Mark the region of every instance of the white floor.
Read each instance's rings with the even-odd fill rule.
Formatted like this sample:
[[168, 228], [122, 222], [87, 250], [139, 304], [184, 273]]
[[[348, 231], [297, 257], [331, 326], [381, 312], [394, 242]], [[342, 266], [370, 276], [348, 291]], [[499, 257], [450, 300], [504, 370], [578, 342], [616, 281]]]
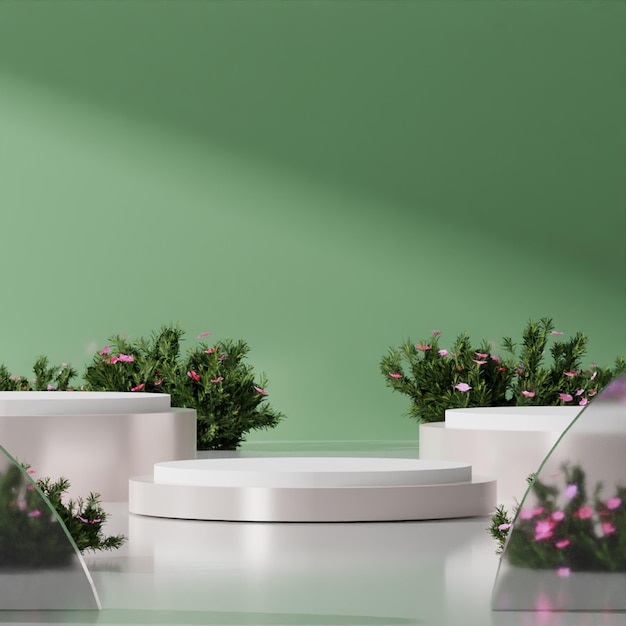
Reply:
[[[494, 543], [486, 531], [489, 519], [387, 523], [311, 524], [272, 524], [187, 521], [130, 516], [125, 503], [108, 503], [105, 507], [110, 514], [108, 533], [125, 533], [130, 541], [117, 552], [87, 555], [86, 560], [103, 603], [102, 612], [0, 613], [0, 622], [19, 624], [155, 624], [363, 626], [402, 625], [439, 626], [626, 626], [626, 614], [552, 613], [493, 613], [490, 609], [490, 595], [498, 564]], [[377, 450], [375, 446], [353, 446], [349, 453], [416, 457], [416, 449], [388, 446]], [[286, 454], [321, 454], [310, 444], [306, 450], [280, 451]], [[248, 454], [266, 454], [249, 447]], [[339, 454], [338, 450], [326, 449], [324, 454]]]

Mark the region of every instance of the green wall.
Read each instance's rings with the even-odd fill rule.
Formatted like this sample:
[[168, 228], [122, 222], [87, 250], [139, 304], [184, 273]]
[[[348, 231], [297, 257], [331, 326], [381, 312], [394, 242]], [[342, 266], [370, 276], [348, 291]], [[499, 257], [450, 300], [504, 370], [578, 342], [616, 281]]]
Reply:
[[270, 400], [289, 417], [276, 430], [252, 435], [248, 440], [414, 439], [418, 428], [402, 414], [408, 404], [385, 387], [377, 362], [390, 345], [440, 329], [444, 342], [465, 329], [478, 338], [517, 337], [527, 319], [551, 315], [566, 334], [581, 329], [591, 337], [591, 358], [604, 363], [626, 350], [626, 246], [624, 2], [617, 1], [305, 1], [5, 1], [0, 2], [0, 257], [2, 272], [0, 362], [23, 374], [41, 352], [80, 367], [113, 333], [146, 334], [165, 323], [180, 321], [191, 337], [209, 329], [215, 338], [244, 338], [252, 345], [251, 362], [270, 376]]

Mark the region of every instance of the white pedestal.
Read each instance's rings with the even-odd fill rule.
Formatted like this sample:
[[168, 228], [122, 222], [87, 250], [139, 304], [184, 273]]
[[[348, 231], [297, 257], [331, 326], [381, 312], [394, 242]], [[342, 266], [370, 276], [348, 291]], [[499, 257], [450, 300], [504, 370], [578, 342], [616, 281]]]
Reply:
[[473, 477], [468, 464], [410, 459], [342, 457], [299, 457], [269, 458], [254, 458], [207, 459], [156, 464], [153, 476], [143, 476], [130, 479], [129, 512], [142, 515], [189, 519], [272, 522], [329, 522], [384, 521], [435, 519], [490, 515], [495, 505], [495, 480]]
[[71, 482], [70, 497], [87, 496], [91, 491], [99, 493], [104, 501], [126, 501], [128, 497], [128, 479], [135, 474], [151, 472], [155, 462], [194, 458], [196, 453], [196, 410], [170, 408], [170, 397], [164, 394], [100, 392], [0, 392], [0, 445], [19, 461], [29, 463], [35, 471], [34, 478], [49, 476], [54, 479], [64, 476]]
[[494, 476], [497, 480], [497, 501], [510, 507], [515, 500], [521, 500], [527, 488], [526, 476], [536, 471], [563, 432], [581, 411], [580, 407], [510, 407], [506, 408], [487, 408], [455, 409], [446, 411], [446, 422], [421, 424], [419, 428], [420, 459], [442, 459], [470, 463], [476, 474]]

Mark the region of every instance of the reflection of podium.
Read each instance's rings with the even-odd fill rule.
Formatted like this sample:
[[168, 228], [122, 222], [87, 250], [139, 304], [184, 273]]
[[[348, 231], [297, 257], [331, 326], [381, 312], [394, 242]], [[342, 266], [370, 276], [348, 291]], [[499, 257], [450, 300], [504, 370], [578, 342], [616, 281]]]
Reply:
[[584, 410], [566, 431], [540, 467], [535, 480], [521, 502], [519, 511], [510, 530], [501, 560], [493, 595], [492, 608], [497, 611], [626, 611], [626, 375], [611, 384]]
[[126, 501], [128, 497], [128, 479], [133, 475], [150, 472], [155, 462], [194, 458], [196, 453], [196, 410], [170, 408], [170, 395], [140, 393], [43, 391], [39, 392], [0, 392], [0, 444], [21, 462], [29, 463], [38, 477], [49, 476], [54, 479], [64, 476], [71, 482], [70, 497], [84, 496], [91, 492], [98, 492], [104, 501]]
[[497, 477], [497, 500], [510, 508], [516, 500], [520, 501], [527, 487], [526, 477], [537, 470], [541, 463], [560, 436], [580, 411], [580, 407], [500, 407], [457, 409], [447, 410], [445, 422], [420, 424], [419, 441], [420, 459], [442, 459], [471, 463], [473, 470], [476, 474]]

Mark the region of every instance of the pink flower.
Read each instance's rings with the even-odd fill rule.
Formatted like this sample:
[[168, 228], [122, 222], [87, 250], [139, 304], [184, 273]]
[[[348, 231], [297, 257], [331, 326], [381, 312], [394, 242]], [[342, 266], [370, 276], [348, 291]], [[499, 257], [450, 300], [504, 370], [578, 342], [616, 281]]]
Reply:
[[590, 378], [590, 380], [594, 380], [597, 376], [597, 372], [596, 370]]
[[36, 470], [32, 469], [28, 469], [27, 472], [28, 475], [32, 475], [36, 473]]
[[481, 359], [485, 359], [489, 356], [488, 353], [475, 352], [475, 355], [479, 357]]
[[480, 360], [472, 359], [473, 362], [479, 365], [483, 365], [484, 364], [488, 362], [484, 360]]
[[55, 389], [54, 385], [49, 384], [48, 386], [47, 384], [47, 390], [49, 391], [53, 391]]
[[37, 518], [41, 516], [42, 514], [40, 510], [39, 509], [35, 509], [26, 514], [31, 518]]
[[440, 356], [444, 356], [444, 357], [448, 355], [449, 354], [447, 350], [446, 349], [442, 349], [438, 351], [438, 353]]
[[590, 519], [592, 515], [592, 510], [590, 506], [589, 505], [585, 505], [579, 509], [579, 510], [573, 514], [581, 519]]
[[131, 387], [131, 392], [139, 391], [143, 389], [145, 387], [145, 383], [142, 383], [138, 385], [132, 388]]
[[268, 395], [268, 393], [261, 388], [256, 386], [254, 386], [255, 391], [262, 395]]
[[553, 331], [555, 330], [551, 331], [551, 334], [554, 335], [563, 335], [564, 333], [560, 331]]
[[541, 520], [536, 522], [535, 529], [535, 541], [540, 541], [552, 537], [553, 533], [553, 523], [548, 520]]
[[436, 336], [441, 334], [441, 331], [435, 330], [431, 330], [431, 333]]
[[213, 383], [218, 383], [224, 380], [225, 379], [221, 376], [220, 376], [215, 379], [210, 379], [210, 382]]
[[621, 498], [617, 497], [614, 497], [607, 500], [606, 505], [607, 509], [612, 510], [619, 508], [622, 502]]
[[519, 513], [519, 517], [523, 520], [527, 520], [532, 519], [534, 515], [532, 510], [528, 509], [521, 509]]
[[110, 346], [106, 345], [103, 349], [99, 351], [99, 354], [104, 356], [109, 354], [111, 349]]
[[608, 535], [614, 533], [616, 530], [612, 523], [608, 522], [602, 522], [601, 527], [602, 527], [602, 531], [604, 535]]
[[86, 518], [81, 516], [77, 516], [80, 521], [84, 523], [88, 523], [90, 521]]
[[512, 524], [508, 523], [503, 523], [498, 526], [498, 530], [506, 530], [510, 528]]
[[419, 344], [415, 344], [415, 348], [419, 350], [424, 351], [430, 350], [430, 346], [423, 344], [425, 345]]
[[578, 402], [579, 406], [586, 406], [589, 402], [588, 398], [583, 398]]
[[389, 372], [389, 375], [391, 378], [398, 379], [402, 378], [402, 375], [398, 373]]
[[199, 339], [202, 338], [212, 335], [211, 334], [210, 332], [202, 332], [204, 333], [200, 333], [198, 336]]
[[584, 389], [580, 389], [576, 391], [575, 396], [579, 396], [583, 394], [585, 390]]
[[525, 390], [524, 389], [521, 393], [523, 396], [531, 398], [535, 397], [536, 393], [531, 391]]
[[573, 398], [570, 394], [564, 393], [560, 393], [559, 395], [559, 399], [565, 402], [569, 402], [573, 400]]
[[596, 390], [592, 390], [588, 392], [588, 396], [591, 397], [595, 396], [597, 393], [597, 391]]
[[472, 389], [472, 387], [466, 383], [462, 382], [458, 384], [454, 386], [454, 388], [461, 392], [466, 392]]
[[212, 353], [216, 352], [216, 348], [210, 348], [204, 351], [204, 352], [208, 354], [212, 354]]
[[555, 547], [558, 549], [563, 549], [569, 545], [570, 544], [570, 540], [568, 539], [565, 539], [558, 541], [555, 543]]
[[551, 516], [551, 517], [555, 522], [559, 522], [563, 520], [565, 517], [565, 513], [562, 511], [554, 511]]
[[500, 367], [499, 366], [498, 371], [506, 371], [506, 367]]
[[112, 363], [110, 364], [115, 364], [120, 360], [119, 357], [115, 356], [108, 358], [108, 362]]
[[568, 499], [572, 499], [574, 497], [578, 494], [578, 486], [575, 484], [568, 484], [565, 490], [565, 494]]
[[91, 519], [90, 523], [93, 524], [99, 523], [103, 521], [99, 518], [96, 518], [92, 520]]
[[128, 355], [121, 353], [120, 353], [119, 357], [119, 361], [124, 362], [132, 362], [134, 361], [134, 357], [132, 355]]
[[25, 510], [27, 506], [27, 505], [26, 501], [22, 500], [21, 500], [17, 502], [18, 506], [18, 509], [21, 511]]
[[539, 515], [543, 513], [544, 509], [543, 507], [536, 507], [532, 510], [533, 516]]
[[220, 355], [219, 360], [224, 360], [228, 358], [228, 355], [226, 354], [222, 354], [224, 355]]
[[500, 361], [500, 357], [496, 355], [492, 355], [491, 358], [494, 362], [498, 362]]
[[565, 578], [570, 576], [571, 571], [570, 568], [566, 567], [561, 567], [557, 569], [557, 573], [559, 577]]
[[196, 372], [192, 370], [187, 372], [187, 376], [191, 378], [195, 381], [197, 382], [200, 381], [200, 377]]
[[578, 372], [574, 371], [567, 371], [569, 372], [564, 372], [564, 375], [568, 377], [574, 377], [578, 375]]
[[161, 385], [163, 383], [164, 379], [162, 378], [154, 382], [154, 385], [157, 386]]

